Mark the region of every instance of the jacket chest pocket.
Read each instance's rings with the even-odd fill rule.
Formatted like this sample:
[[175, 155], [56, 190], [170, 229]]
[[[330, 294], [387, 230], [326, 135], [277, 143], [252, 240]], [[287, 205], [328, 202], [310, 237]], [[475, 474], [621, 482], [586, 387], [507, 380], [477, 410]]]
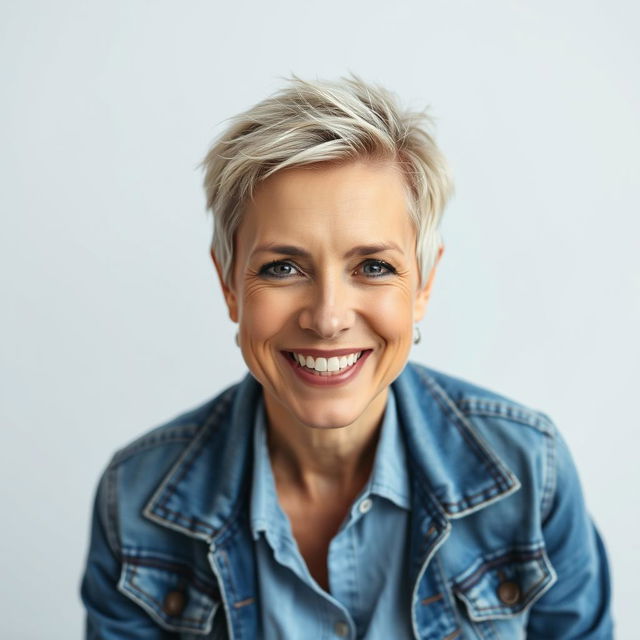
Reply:
[[187, 564], [161, 557], [129, 557], [124, 561], [118, 587], [120, 591], [144, 609], [161, 628], [177, 633], [182, 640], [193, 640], [207, 638], [214, 640], [227, 637], [224, 625], [220, 625], [220, 618], [224, 618], [219, 596], [212, 579], [202, 575]]
[[469, 636], [490, 640], [503, 639], [513, 640], [525, 637], [529, 608], [556, 582], [556, 576], [543, 548], [535, 550], [508, 550], [481, 557], [466, 570], [455, 578], [452, 585], [453, 591], [461, 606], [465, 622], [473, 631]]

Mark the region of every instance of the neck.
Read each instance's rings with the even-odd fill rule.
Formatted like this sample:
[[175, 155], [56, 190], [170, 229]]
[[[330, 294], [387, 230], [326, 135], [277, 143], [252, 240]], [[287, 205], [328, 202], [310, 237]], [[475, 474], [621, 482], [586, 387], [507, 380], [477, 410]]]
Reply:
[[277, 486], [297, 490], [312, 500], [335, 494], [338, 489], [342, 493], [357, 493], [363, 487], [370, 475], [374, 460], [377, 442], [387, 400], [386, 388], [374, 400], [364, 413], [353, 423], [340, 428], [322, 429], [308, 426], [287, 414], [275, 400], [266, 394], [264, 398], [267, 417], [269, 452]]

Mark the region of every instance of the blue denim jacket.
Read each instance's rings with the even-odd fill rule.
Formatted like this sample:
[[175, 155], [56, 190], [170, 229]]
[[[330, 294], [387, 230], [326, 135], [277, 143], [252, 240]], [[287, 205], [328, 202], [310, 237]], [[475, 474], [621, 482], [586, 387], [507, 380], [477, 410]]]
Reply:
[[[548, 417], [460, 379], [456, 379], [410, 362], [393, 384], [400, 420], [407, 444], [412, 495], [409, 575], [412, 597], [408, 603], [415, 638], [427, 640], [482, 639], [612, 639], [609, 574], [603, 544], [586, 512], [576, 471], [566, 445]], [[161, 638], [254, 640], [260, 636], [254, 550], [248, 518], [252, 461], [252, 429], [260, 385], [250, 375], [203, 406], [151, 431], [115, 454], [100, 480], [95, 499], [90, 546], [80, 592], [87, 611], [86, 639], [148, 640]]]

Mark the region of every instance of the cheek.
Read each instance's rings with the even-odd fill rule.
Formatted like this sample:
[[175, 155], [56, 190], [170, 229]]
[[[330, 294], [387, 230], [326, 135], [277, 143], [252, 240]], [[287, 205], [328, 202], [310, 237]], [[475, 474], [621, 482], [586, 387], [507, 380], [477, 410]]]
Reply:
[[262, 342], [271, 338], [289, 324], [295, 316], [295, 310], [290, 297], [285, 295], [277, 295], [276, 291], [256, 288], [244, 297], [241, 305], [240, 322], [241, 331], [249, 341], [254, 343]]
[[413, 327], [413, 299], [405, 289], [392, 287], [386, 288], [381, 287], [381, 291], [367, 297], [362, 307], [364, 316], [375, 331], [389, 340], [400, 339], [412, 335]]

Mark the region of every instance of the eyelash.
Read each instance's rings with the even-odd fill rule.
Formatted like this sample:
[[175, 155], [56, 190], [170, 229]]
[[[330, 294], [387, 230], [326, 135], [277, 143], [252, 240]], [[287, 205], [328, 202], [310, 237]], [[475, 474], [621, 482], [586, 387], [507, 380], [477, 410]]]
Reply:
[[[288, 261], [278, 260], [266, 264], [260, 268], [259, 275], [274, 279], [287, 279], [290, 275], [277, 275], [268, 271], [274, 267], [284, 265], [292, 268], [301, 271], [296, 265]], [[383, 268], [387, 271], [376, 275], [366, 276], [370, 278], [379, 278], [398, 273], [392, 265], [384, 261], [376, 259], [366, 259], [359, 267], [367, 265], [375, 265]]]

